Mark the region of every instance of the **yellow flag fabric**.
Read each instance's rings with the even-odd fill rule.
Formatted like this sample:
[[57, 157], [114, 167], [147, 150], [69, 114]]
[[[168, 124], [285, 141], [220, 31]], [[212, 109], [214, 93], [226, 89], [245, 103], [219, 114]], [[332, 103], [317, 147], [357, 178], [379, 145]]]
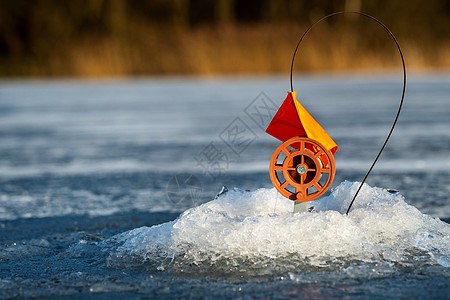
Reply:
[[308, 138], [315, 140], [322, 144], [326, 149], [330, 151], [334, 154], [338, 149], [337, 145], [327, 133], [318, 123], [306, 110], [300, 103], [296, 98], [296, 90], [291, 93], [294, 101], [295, 107], [297, 111], [298, 116], [305, 132]]

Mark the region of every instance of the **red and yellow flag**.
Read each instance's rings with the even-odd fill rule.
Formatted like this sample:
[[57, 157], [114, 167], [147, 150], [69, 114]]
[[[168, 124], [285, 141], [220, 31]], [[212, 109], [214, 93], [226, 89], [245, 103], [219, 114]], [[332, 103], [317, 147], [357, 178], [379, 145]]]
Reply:
[[282, 141], [283, 142], [293, 137], [298, 136], [306, 137], [314, 140], [320, 143], [328, 150], [334, 154], [338, 149], [337, 145], [321, 126], [314, 119], [299, 102], [296, 98], [296, 93], [295, 91], [289, 92], [285, 100], [277, 112], [266, 130], [267, 133]]

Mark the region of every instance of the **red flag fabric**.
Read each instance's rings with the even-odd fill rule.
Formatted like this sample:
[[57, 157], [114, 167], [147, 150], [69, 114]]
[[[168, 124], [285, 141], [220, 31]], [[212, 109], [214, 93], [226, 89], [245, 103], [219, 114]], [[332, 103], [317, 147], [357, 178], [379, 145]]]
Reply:
[[283, 142], [295, 136], [306, 136], [306, 133], [300, 121], [294, 102], [294, 100], [291, 93], [289, 93], [281, 106], [273, 118], [265, 132], [269, 134], [282, 141]]
[[267, 128], [266, 132], [283, 142], [295, 136], [306, 137], [315, 140], [323, 145], [328, 150], [334, 154], [338, 149], [337, 145], [320, 125], [314, 119], [298, 101], [296, 98], [296, 92], [294, 91], [288, 93], [287, 97]]

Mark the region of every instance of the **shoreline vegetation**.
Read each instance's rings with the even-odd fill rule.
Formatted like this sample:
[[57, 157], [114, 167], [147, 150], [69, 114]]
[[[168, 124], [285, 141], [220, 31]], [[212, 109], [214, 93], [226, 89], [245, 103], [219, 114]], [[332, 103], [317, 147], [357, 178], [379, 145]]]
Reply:
[[[0, 0], [0, 77], [101, 77], [155, 75], [198, 75], [205, 76], [239, 74], [272, 74], [289, 72], [293, 52], [299, 38], [310, 24], [331, 12], [346, 10], [356, 10], [371, 14], [387, 25], [396, 36], [404, 53], [407, 68], [416, 71], [450, 69], [450, 4], [446, 1], [430, 0], [425, 7], [421, 1], [378, 1], [374, 3], [355, 0], [319, 2], [314, 6], [307, 1], [261, 1], [244, 5], [237, 1], [176, 0], [168, 1], [124, 1], [120, 0], [102, 1], [6, 1]], [[401, 67], [401, 62], [395, 43], [382, 27], [369, 19], [355, 15], [340, 15], [321, 23], [310, 32], [300, 46], [293, 70], [300, 72], [389, 70]]]

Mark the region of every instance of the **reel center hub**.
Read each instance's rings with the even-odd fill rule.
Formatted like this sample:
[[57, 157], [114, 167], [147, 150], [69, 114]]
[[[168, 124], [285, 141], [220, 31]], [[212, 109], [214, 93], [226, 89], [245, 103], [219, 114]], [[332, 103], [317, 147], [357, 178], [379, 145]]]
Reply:
[[297, 173], [301, 175], [306, 173], [307, 169], [306, 166], [305, 166], [301, 164], [299, 164], [296, 169]]

